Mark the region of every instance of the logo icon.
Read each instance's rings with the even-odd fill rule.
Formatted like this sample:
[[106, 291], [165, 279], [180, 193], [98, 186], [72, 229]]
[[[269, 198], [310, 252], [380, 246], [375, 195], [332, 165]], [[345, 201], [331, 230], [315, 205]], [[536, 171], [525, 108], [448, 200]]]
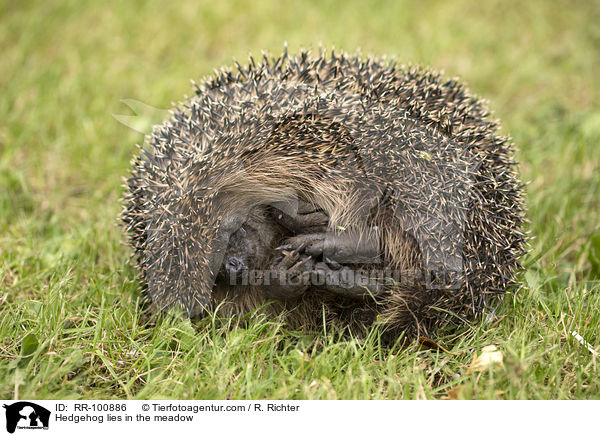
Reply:
[[48, 429], [50, 416], [51, 412], [43, 407], [31, 402], [21, 401], [8, 405], [2, 405], [6, 410], [6, 428], [9, 433], [14, 433], [17, 428], [22, 429]]

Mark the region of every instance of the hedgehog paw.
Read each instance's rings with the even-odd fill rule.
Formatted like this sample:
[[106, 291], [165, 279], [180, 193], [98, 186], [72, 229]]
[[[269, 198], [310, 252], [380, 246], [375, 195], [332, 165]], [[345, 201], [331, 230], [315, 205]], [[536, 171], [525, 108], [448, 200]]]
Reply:
[[303, 295], [310, 285], [310, 276], [314, 266], [314, 262], [311, 257], [301, 253], [304, 247], [303, 245], [291, 251], [285, 250], [285, 247], [280, 247], [282, 255], [276, 258], [269, 271], [269, 280], [264, 282], [263, 291], [267, 297], [275, 299], [290, 299], [297, 298]]
[[305, 254], [310, 256], [315, 259], [322, 259], [328, 262], [333, 267], [336, 265], [356, 264], [369, 265], [379, 264], [383, 262], [383, 253], [379, 243], [379, 239], [373, 235], [367, 235], [356, 232], [336, 233], [327, 232], [325, 233], [319, 233], [303, 234], [286, 239], [283, 247], [300, 251], [304, 250]]
[[295, 234], [317, 232], [326, 230], [329, 220], [328, 216], [321, 210], [304, 201], [299, 201], [297, 210], [292, 213], [288, 213], [281, 210], [274, 210], [274, 217], [276, 222], [289, 231]]

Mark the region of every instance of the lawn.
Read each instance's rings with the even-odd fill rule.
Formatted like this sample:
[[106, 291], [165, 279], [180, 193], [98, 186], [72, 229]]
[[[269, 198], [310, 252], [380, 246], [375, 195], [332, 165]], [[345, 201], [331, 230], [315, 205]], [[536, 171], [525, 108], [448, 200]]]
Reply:
[[[234, 398], [353, 399], [469, 398], [484, 399], [600, 399], [600, 211], [600, 4], [593, 1], [510, 1], [396, 2], [302, 1], [160, 2], [16, 1], [0, 0], [0, 355], [0, 399]], [[291, 331], [279, 320], [256, 314], [243, 321], [208, 318], [195, 323], [173, 316], [160, 317], [149, 324], [139, 304], [140, 287], [118, 218], [123, 180], [144, 135], [118, 122], [113, 115], [134, 115], [121, 100], [132, 99], [163, 110], [194, 92], [190, 80], [199, 81], [221, 66], [265, 51], [280, 53], [286, 40], [290, 49], [326, 47], [389, 56], [401, 64], [425, 64], [465, 81], [473, 92], [486, 98], [496, 117], [502, 120], [503, 132], [514, 137], [521, 176], [527, 184], [528, 229], [533, 239], [518, 286], [509, 292], [495, 313], [436, 339], [447, 351], [418, 346], [382, 348], [376, 329], [365, 339], [342, 338], [332, 331], [310, 332]], [[502, 354], [504, 363], [480, 372], [468, 371], [474, 358], [487, 345], [495, 345]], [[154, 115], [143, 115], [135, 126], [147, 132]], [[571, 336], [574, 330], [588, 341], [596, 355]]]

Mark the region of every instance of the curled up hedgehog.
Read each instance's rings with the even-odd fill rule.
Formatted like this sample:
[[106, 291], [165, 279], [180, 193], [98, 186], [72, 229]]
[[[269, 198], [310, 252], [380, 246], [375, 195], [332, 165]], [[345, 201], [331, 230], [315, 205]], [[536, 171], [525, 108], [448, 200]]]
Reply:
[[199, 317], [211, 309], [226, 315], [245, 313], [262, 305], [273, 314], [284, 313], [287, 324], [295, 328], [318, 329], [325, 322], [356, 330], [377, 322], [390, 337], [432, 336], [440, 325], [459, 324], [483, 311], [488, 303], [513, 283], [524, 249], [522, 187], [516, 175], [509, 138], [501, 136], [481, 101], [469, 94], [463, 85], [431, 71], [401, 68], [381, 60], [334, 54], [313, 56], [304, 52], [295, 57], [286, 54], [224, 71], [196, 86], [196, 95], [174, 110], [171, 118], [155, 130], [134, 161], [122, 216], [134, 247], [145, 290], [157, 309], [179, 306], [189, 317]]

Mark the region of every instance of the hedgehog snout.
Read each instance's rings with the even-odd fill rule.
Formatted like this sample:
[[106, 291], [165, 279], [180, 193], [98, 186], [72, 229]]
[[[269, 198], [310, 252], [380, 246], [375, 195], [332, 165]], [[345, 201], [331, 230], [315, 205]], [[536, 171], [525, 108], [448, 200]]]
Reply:
[[244, 262], [240, 257], [236, 256], [231, 256], [230, 258], [226, 259], [225, 264], [225, 268], [228, 274], [236, 274], [238, 273], [246, 266]]

